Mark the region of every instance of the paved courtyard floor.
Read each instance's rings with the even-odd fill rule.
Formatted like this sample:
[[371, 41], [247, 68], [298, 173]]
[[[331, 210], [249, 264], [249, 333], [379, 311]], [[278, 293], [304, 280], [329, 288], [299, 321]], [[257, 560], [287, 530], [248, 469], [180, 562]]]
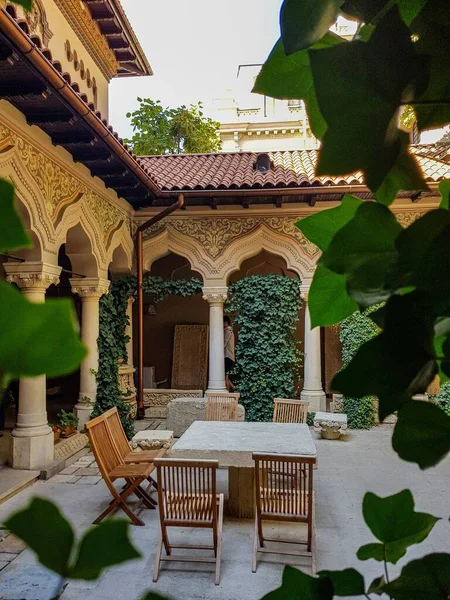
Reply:
[[[362, 518], [361, 504], [364, 493], [369, 490], [384, 496], [410, 487], [416, 499], [416, 509], [442, 517], [425, 543], [411, 548], [406, 556], [408, 560], [430, 552], [442, 551], [450, 552], [449, 496], [450, 492], [450, 459], [446, 460], [436, 468], [421, 472], [417, 466], [400, 461], [390, 447], [392, 428], [379, 427], [367, 432], [351, 432], [345, 441], [328, 441], [316, 438], [319, 460], [316, 476], [316, 536], [318, 569], [337, 569], [352, 566], [358, 567], [369, 581], [381, 574], [381, 564], [374, 561], [359, 563], [354, 554], [362, 544], [374, 541]], [[131, 527], [133, 542], [142, 554], [142, 558], [109, 570], [96, 582], [70, 582], [62, 596], [63, 600], [110, 600], [114, 598], [137, 600], [143, 597], [145, 590], [152, 590], [179, 600], [257, 600], [281, 583], [282, 563], [266, 555], [259, 564], [257, 574], [251, 574], [251, 563], [253, 522], [226, 519], [224, 526], [221, 584], [216, 587], [210, 566], [177, 564], [164, 567], [156, 585], [151, 582], [159, 524], [157, 511], [142, 510], [141, 515], [146, 523], [145, 527]], [[57, 503], [79, 533], [85, 530], [110, 500], [107, 490], [94, 471], [95, 465], [86, 463], [92, 459], [88, 455], [74, 472], [58, 476], [46, 482], [38, 482], [0, 506], [0, 522], [12, 512], [25, 505], [32, 495], [50, 498]], [[5, 561], [5, 566], [0, 573], [0, 589], [3, 577], [24, 575], [33, 578], [35, 559], [30, 550], [26, 550]], [[0, 595], [1, 600], [35, 600], [41, 597], [36, 591], [36, 596]], [[191, 542], [197, 532], [187, 529], [178, 534]], [[220, 471], [221, 488], [226, 489], [226, 472]], [[404, 560], [391, 569], [393, 576], [399, 571]]]

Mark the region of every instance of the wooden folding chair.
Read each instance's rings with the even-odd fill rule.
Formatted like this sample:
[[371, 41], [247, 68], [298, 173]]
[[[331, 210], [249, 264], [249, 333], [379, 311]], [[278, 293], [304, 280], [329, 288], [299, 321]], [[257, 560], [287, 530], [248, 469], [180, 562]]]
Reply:
[[[253, 459], [255, 463], [255, 525], [252, 572], [256, 572], [258, 552], [300, 556], [306, 556], [311, 558], [313, 576], [316, 572], [315, 551], [315, 529], [313, 475], [313, 466], [316, 461], [315, 457], [292, 455], [253, 453]], [[299, 541], [264, 537], [262, 520], [303, 523], [307, 523], [307, 541]], [[265, 542], [273, 542], [297, 545], [306, 545], [306, 552], [281, 551], [266, 548]]]
[[274, 401], [273, 422], [282, 423], [306, 423], [309, 403], [305, 401], [294, 399], [287, 399], [275, 398]]
[[[215, 584], [218, 585], [220, 580], [220, 570], [224, 498], [223, 494], [217, 494], [216, 476], [219, 463], [213, 460], [200, 460], [155, 458], [158, 482], [158, 496], [161, 530], [161, 538], [158, 544], [154, 570], [153, 581], [157, 582], [162, 561], [212, 563], [216, 565], [215, 572]], [[211, 528], [213, 535], [213, 545], [174, 545], [169, 542], [167, 527], [188, 527]], [[172, 549], [212, 550], [215, 557], [172, 555]], [[164, 545], [166, 556], [161, 553]]]
[[[143, 521], [133, 513], [126, 503], [126, 499], [130, 494], [134, 494], [149, 508], [155, 509], [156, 502], [150, 497], [144, 489], [140, 487], [143, 482], [148, 479], [155, 467], [153, 463], [131, 464], [125, 464], [121, 456], [110, 429], [105, 414], [103, 414], [86, 423], [87, 433], [93, 453], [102, 476], [113, 498], [109, 505], [93, 523], [97, 524], [113, 511], [120, 507], [126, 513], [135, 525], [144, 525]], [[125, 479], [125, 487], [119, 492], [114, 485], [114, 480]]]
[[[132, 451], [118, 414], [117, 407], [113, 407], [103, 414], [118, 450], [120, 456], [125, 464], [130, 464], [153, 463], [155, 458], [164, 456], [167, 450], [163, 449], [158, 449], [147, 451]], [[150, 485], [147, 491], [152, 487], [157, 488], [157, 483], [151, 476], [147, 479]]]
[[226, 393], [206, 392], [207, 403], [206, 404], [206, 421], [238, 421], [238, 405], [240, 397], [240, 393]]

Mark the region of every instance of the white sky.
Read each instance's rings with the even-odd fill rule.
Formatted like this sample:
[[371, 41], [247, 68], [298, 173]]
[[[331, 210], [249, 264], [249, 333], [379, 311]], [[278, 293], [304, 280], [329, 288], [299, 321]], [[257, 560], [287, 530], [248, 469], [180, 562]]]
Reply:
[[[110, 89], [110, 108], [109, 121], [123, 138], [132, 134], [126, 114], [138, 107], [137, 96], [160, 100], [164, 105], [173, 107], [202, 101], [207, 113], [214, 98], [222, 96], [224, 91], [235, 86], [238, 64], [263, 63], [279, 36], [279, 10], [283, 0], [120, 0], [154, 72], [151, 77], [120, 78], [112, 81]], [[423, 133], [422, 142], [435, 142], [442, 136], [442, 130]]]
[[220, 97], [224, 90], [233, 86], [239, 64], [252, 63], [263, 63], [279, 36], [278, 16], [282, 0], [121, 0], [124, 9], [154, 71], [154, 75], [150, 77], [116, 79], [111, 82], [109, 121], [122, 137], [131, 133], [125, 114], [138, 106], [136, 96], [148, 97], [173, 107], [202, 101], [205, 106], [210, 105], [213, 98]]

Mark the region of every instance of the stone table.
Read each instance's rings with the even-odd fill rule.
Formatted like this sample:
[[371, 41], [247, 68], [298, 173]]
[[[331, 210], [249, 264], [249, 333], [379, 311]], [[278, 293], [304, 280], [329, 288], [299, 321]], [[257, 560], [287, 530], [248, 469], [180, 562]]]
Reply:
[[254, 474], [252, 452], [259, 452], [281, 454], [292, 454], [317, 457], [317, 451], [307, 424], [290, 424], [280, 423], [195, 421], [166, 455], [175, 458], [208, 459], [218, 460], [220, 467], [229, 467], [228, 485], [229, 489], [228, 514], [241, 518], [252, 518], [254, 514]]

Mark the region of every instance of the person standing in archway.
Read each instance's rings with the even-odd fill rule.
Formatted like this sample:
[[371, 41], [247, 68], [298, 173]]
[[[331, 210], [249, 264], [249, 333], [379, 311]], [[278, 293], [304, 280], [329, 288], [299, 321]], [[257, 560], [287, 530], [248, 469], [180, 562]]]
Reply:
[[224, 315], [223, 319], [224, 337], [224, 350], [225, 364], [226, 386], [228, 392], [234, 392], [234, 386], [230, 379], [230, 374], [233, 369], [235, 362], [235, 338], [233, 329], [231, 325], [231, 321], [229, 316]]

